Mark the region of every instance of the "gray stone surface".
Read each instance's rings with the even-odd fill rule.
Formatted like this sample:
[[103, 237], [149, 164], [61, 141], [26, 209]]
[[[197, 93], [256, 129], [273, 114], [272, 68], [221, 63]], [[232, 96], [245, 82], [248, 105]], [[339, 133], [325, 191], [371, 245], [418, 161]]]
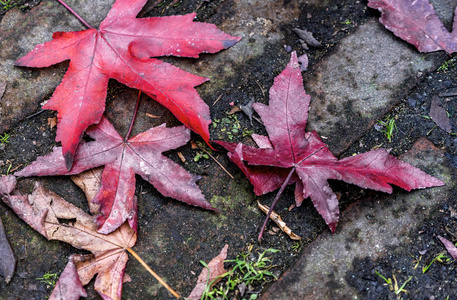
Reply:
[[339, 140], [329, 141], [330, 150], [339, 153], [351, 144], [393, 106], [400, 100], [399, 96], [404, 95], [409, 89], [421, 72], [429, 70], [433, 65], [432, 61], [427, 60], [424, 55], [416, 51], [409, 45], [401, 41], [384, 28], [377, 20], [372, 20], [358, 27], [357, 32], [342, 40], [336, 52], [326, 59], [320, 62], [315, 73], [305, 76], [305, 89], [312, 97], [310, 108], [309, 126], [308, 130], [314, 129], [321, 135], [328, 137], [339, 136]]
[[[414, 191], [408, 193], [391, 195], [375, 202], [360, 200], [342, 213], [336, 233], [332, 235], [327, 231], [309, 245], [302, 254], [301, 259], [274, 284], [269, 289], [261, 299], [265, 300], [270, 299], [284, 300], [301, 299], [358, 299], [359, 294], [357, 290], [349, 285], [345, 278], [347, 272], [352, 269], [355, 260], [368, 257], [374, 259], [388, 255], [395, 247], [404, 247], [408, 244], [416, 242], [409, 237], [410, 230], [414, 231], [423, 220], [428, 217], [433, 208], [447, 201], [451, 191], [456, 186], [451, 177], [451, 172], [443, 152], [423, 137], [415, 144], [411, 150], [401, 157], [401, 159], [424, 170], [434, 170], [431, 174], [445, 182], [446, 186]], [[421, 213], [414, 213], [418, 208]]]

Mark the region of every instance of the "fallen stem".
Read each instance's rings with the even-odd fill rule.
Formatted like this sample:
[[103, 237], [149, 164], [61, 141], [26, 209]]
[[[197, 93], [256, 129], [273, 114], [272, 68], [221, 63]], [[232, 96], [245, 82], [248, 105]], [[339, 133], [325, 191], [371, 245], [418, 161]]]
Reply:
[[127, 247], [125, 249], [141, 264], [153, 277], [163, 286], [174, 296], [178, 299], [180, 298], [180, 295], [176, 292], [157, 274], [141, 259], [142, 258], [135, 253], [131, 248]]
[[138, 110], [141, 95], [141, 91], [139, 91], [137, 101], [134, 110], [134, 114], [131, 121], [128, 132], [126, 135], [126, 138], [125, 136], [124, 141], [127, 141], [130, 135], [133, 128], [134, 122], [135, 121]]
[[203, 151], [211, 157], [222, 169], [222, 170], [226, 172], [226, 174], [233, 179], [234, 179], [234, 177], [220, 162], [206, 150], [202, 148], [200, 149]]
[[94, 29], [94, 27], [93, 27], [89, 24], [80, 16], [69, 6], [62, 0], [57, 0], [58, 2], [66, 8], [77, 18], [88, 28], [90, 29]]
[[273, 210], [279, 199], [279, 198], [288, 184], [295, 170], [295, 166], [294, 166], [289, 173], [283, 184], [277, 194], [273, 201], [271, 206], [268, 212], [264, 222], [262, 226], [258, 237], [258, 241], [261, 242], [262, 237], [266, 227], [268, 221]]

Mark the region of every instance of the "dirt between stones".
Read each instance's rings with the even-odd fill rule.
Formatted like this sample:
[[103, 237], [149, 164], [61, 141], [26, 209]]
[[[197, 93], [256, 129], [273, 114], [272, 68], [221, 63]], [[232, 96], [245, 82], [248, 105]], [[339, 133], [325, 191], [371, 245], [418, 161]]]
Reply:
[[[302, 207], [288, 211], [293, 199], [293, 188], [287, 188], [276, 210], [303, 241], [297, 245], [282, 234], [266, 235], [261, 245], [256, 242], [257, 233], [264, 216], [255, 208], [255, 199], [268, 204], [273, 195], [255, 197], [251, 186], [239, 169], [229, 161], [223, 151], [214, 152], [217, 158], [236, 178], [232, 180], [211, 160], [193, 161], [197, 153], [189, 144], [166, 154], [192, 173], [202, 176], [199, 185], [208, 200], [222, 212], [218, 214], [190, 207], [161, 195], [150, 185], [138, 177], [136, 190], [139, 212], [139, 240], [134, 248], [155, 271], [166, 279], [169, 284], [183, 295], [189, 294], [202, 267], [198, 260], [210, 261], [227, 242], [229, 246], [228, 260], [252, 246], [257, 254], [268, 248], [280, 249], [278, 253], [271, 255], [278, 276], [297, 261], [303, 248], [327, 228], [310, 202], [306, 200]], [[198, 88], [199, 92], [210, 107], [213, 120], [226, 118], [230, 107], [227, 103], [246, 104], [252, 98], [267, 102], [269, 89], [275, 76], [283, 69], [290, 57], [283, 45], [303, 53], [291, 28], [304, 27], [313, 32], [318, 40], [324, 41], [325, 48], [309, 50], [311, 75], [314, 65], [335, 51], [339, 40], [355, 31], [359, 25], [378, 16], [377, 12], [366, 7], [366, 1], [343, 0], [335, 2], [329, 1], [316, 5], [299, 1], [300, 14], [295, 18], [280, 20], [278, 28], [270, 30], [282, 33], [281, 43], [267, 43], [261, 55], [250, 57], [233, 66], [234, 74], [221, 82], [214, 78], [222, 94], [219, 103], [213, 104], [218, 95], [211, 95], [215, 88], [209, 83]], [[343, 153], [342, 157], [369, 150], [376, 146], [391, 148], [394, 155], [403, 154], [420, 137], [426, 137], [445, 150], [453, 167], [457, 168], [457, 139], [435, 126], [434, 122], [422, 116], [428, 116], [431, 97], [435, 93], [452, 91], [456, 87], [457, 65], [450, 63], [447, 69], [421, 74], [413, 90], [401, 92], [409, 95], [387, 114], [395, 118], [398, 129], [390, 144], [383, 133], [373, 128]], [[0, 203], [0, 211], [9, 240], [18, 260], [16, 274], [8, 285], [0, 280], [0, 299], [43, 299], [50, 294], [53, 287], [37, 279], [48, 273], [60, 274], [71, 254], [82, 252], [58, 241], [49, 242], [19, 219], [4, 205]], [[419, 251], [427, 250], [422, 259], [428, 262], [444, 248], [434, 242], [434, 235], [444, 235], [446, 229], [456, 234], [456, 192], [447, 204], [435, 208], [424, 223], [409, 234], [415, 239], [419, 233], [422, 242], [410, 245], [378, 260], [362, 259], [347, 274], [347, 282], [359, 290], [362, 299], [392, 299], [397, 298], [374, 273], [389, 274], [411, 267], [409, 253], [416, 257]], [[48, 120], [56, 116], [54, 112], [46, 111], [38, 115], [18, 122], [6, 133], [10, 134], [9, 143], [0, 145], [0, 172], [5, 174], [35, 160], [37, 156], [49, 153], [55, 144], [55, 129], [48, 124]], [[156, 1], [149, 1], [143, 12], [144, 16], [168, 15], [188, 13], [199, 7], [197, 20], [218, 24], [235, 12], [231, 7], [237, 1], [181, 1], [174, 7], [171, 0], [167, 0], [157, 7], [151, 5]], [[128, 299], [173, 299], [136, 261], [130, 259], [126, 271], [133, 280], [124, 285], [123, 298]], [[454, 264], [434, 264], [427, 275], [408, 284], [407, 290], [428, 291], [438, 299], [444, 299], [455, 286], [456, 278]], [[128, 107], [135, 98], [136, 92], [110, 80], [106, 113], [121, 133], [127, 130], [123, 120], [130, 117]], [[140, 132], [149, 127], [166, 121], [169, 127], [180, 124], [165, 108], [143, 97], [135, 130]], [[70, 202], [88, 211], [83, 194], [67, 177], [39, 178], [49, 188]], [[340, 209], [345, 209], [358, 200], [377, 197], [379, 193], [363, 190], [348, 184], [331, 181], [330, 186], [340, 197]], [[211, 138], [249, 142], [242, 132], [231, 134], [211, 125]], [[245, 115], [239, 112], [231, 122], [239, 122], [241, 128], [261, 134], [265, 133], [263, 127], [255, 121], [252, 127]], [[457, 118], [454, 97], [443, 102], [454, 124]], [[20, 180], [20, 191], [29, 193], [35, 179]], [[87, 288], [89, 294], [88, 299], [101, 299], [93, 289], [93, 281]], [[254, 294], [269, 286], [267, 282], [251, 287]], [[36, 5], [38, 1], [20, 1], [20, 5]], [[177, 157], [179, 151], [188, 159], [183, 164]], [[147, 117], [146, 112], [162, 116], [159, 120]], [[280, 4], [285, 7], [296, 1], [285, 0]], [[257, 39], [246, 36], [247, 42], [255, 44]], [[398, 277], [401, 282], [408, 278], [402, 272]], [[411, 298], [403, 294], [403, 299], [427, 299], [424, 292], [424, 298]], [[253, 1], [252, 5], [262, 5], [261, 1]], [[200, 140], [193, 134], [193, 141]], [[184, 60], [188, 65], [195, 62]], [[173, 63], [178, 60], [168, 58]], [[437, 54], [442, 61], [444, 56]], [[210, 56], [203, 55], [203, 60]]]

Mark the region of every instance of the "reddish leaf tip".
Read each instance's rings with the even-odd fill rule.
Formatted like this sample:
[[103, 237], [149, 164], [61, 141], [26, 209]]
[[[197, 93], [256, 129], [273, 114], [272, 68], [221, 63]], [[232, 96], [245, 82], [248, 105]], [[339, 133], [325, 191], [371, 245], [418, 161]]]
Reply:
[[337, 223], [335, 222], [333, 223], [328, 224], [329, 227], [333, 235], [335, 233], [336, 229], [336, 227]]

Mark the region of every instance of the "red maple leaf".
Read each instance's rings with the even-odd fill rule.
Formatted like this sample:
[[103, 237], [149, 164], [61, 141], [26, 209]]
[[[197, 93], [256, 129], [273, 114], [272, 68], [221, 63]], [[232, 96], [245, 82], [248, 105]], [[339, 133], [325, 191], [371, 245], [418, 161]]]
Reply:
[[135, 174], [139, 174], [165, 196], [171, 197], [181, 201], [208, 209], [212, 209], [211, 205], [207, 202], [196, 184], [199, 177], [191, 174], [170, 159], [164, 156], [162, 152], [182, 146], [190, 140], [190, 130], [183, 126], [166, 128], [164, 124], [154, 127], [131, 138], [122, 138], [104, 116], [99, 123], [90, 127], [86, 132], [94, 141], [83, 143], [79, 146], [71, 171], [67, 171], [60, 147], [55, 147], [52, 153], [41, 157], [21, 171], [14, 174], [20, 176], [73, 175], [100, 166], [105, 165], [101, 180], [101, 187], [93, 201], [100, 205], [101, 215], [96, 219], [100, 227], [98, 232], [106, 234], [111, 232], [123, 224], [125, 220], [129, 221], [130, 226], [136, 230], [137, 226], [137, 207], [134, 195], [135, 189]]
[[147, 0], [117, 0], [111, 10], [98, 29], [91, 28], [87, 30], [76, 32], [55, 32], [52, 40], [40, 45], [16, 62], [16, 66], [45, 67], [70, 59], [70, 64], [61, 84], [57, 87], [51, 99], [43, 108], [58, 111], [58, 127], [56, 141], [61, 141], [67, 169], [71, 168], [78, 144], [85, 130], [91, 125], [99, 122], [104, 112], [108, 80], [112, 78], [130, 87], [141, 90], [170, 110], [181, 122], [208, 141], [209, 137], [208, 125], [211, 121], [208, 107], [200, 97], [194, 87], [203, 83], [209, 79], [193, 75], [169, 64], [149, 57], [168, 56], [198, 57], [199, 52], [214, 53], [233, 45], [241, 38], [230, 36], [217, 29], [215, 25], [211, 24], [193, 22], [196, 13], [179, 16], [157, 17], [136, 19], [137, 15]]
[[443, 182], [404, 162], [400, 161], [383, 149], [374, 150], [366, 153], [344, 158], [339, 160], [331, 153], [315, 131], [305, 133], [310, 96], [305, 93], [296, 53], [294, 52], [289, 63], [283, 72], [275, 78], [274, 83], [270, 91], [270, 99], [269, 106], [255, 102], [253, 107], [260, 116], [266, 128], [269, 137], [253, 135], [254, 139], [260, 148], [233, 143], [218, 141], [216, 142], [229, 150], [229, 157], [243, 171], [254, 186], [254, 192], [259, 195], [281, 188], [279, 195], [287, 184], [296, 183], [295, 198], [298, 207], [305, 198], [309, 197], [333, 233], [339, 218], [338, 200], [328, 183], [328, 179], [340, 180], [366, 188], [392, 193], [391, 183], [407, 190], [443, 185]]
[[428, 0], [369, 0], [368, 6], [377, 9], [382, 12], [380, 22], [397, 36], [406, 41], [412, 44], [421, 52], [430, 52], [443, 50], [450, 54], [457, 51], [457, 18], [454, 17], [453, 32], [448, 31], [440, 20], [433, 7]]

